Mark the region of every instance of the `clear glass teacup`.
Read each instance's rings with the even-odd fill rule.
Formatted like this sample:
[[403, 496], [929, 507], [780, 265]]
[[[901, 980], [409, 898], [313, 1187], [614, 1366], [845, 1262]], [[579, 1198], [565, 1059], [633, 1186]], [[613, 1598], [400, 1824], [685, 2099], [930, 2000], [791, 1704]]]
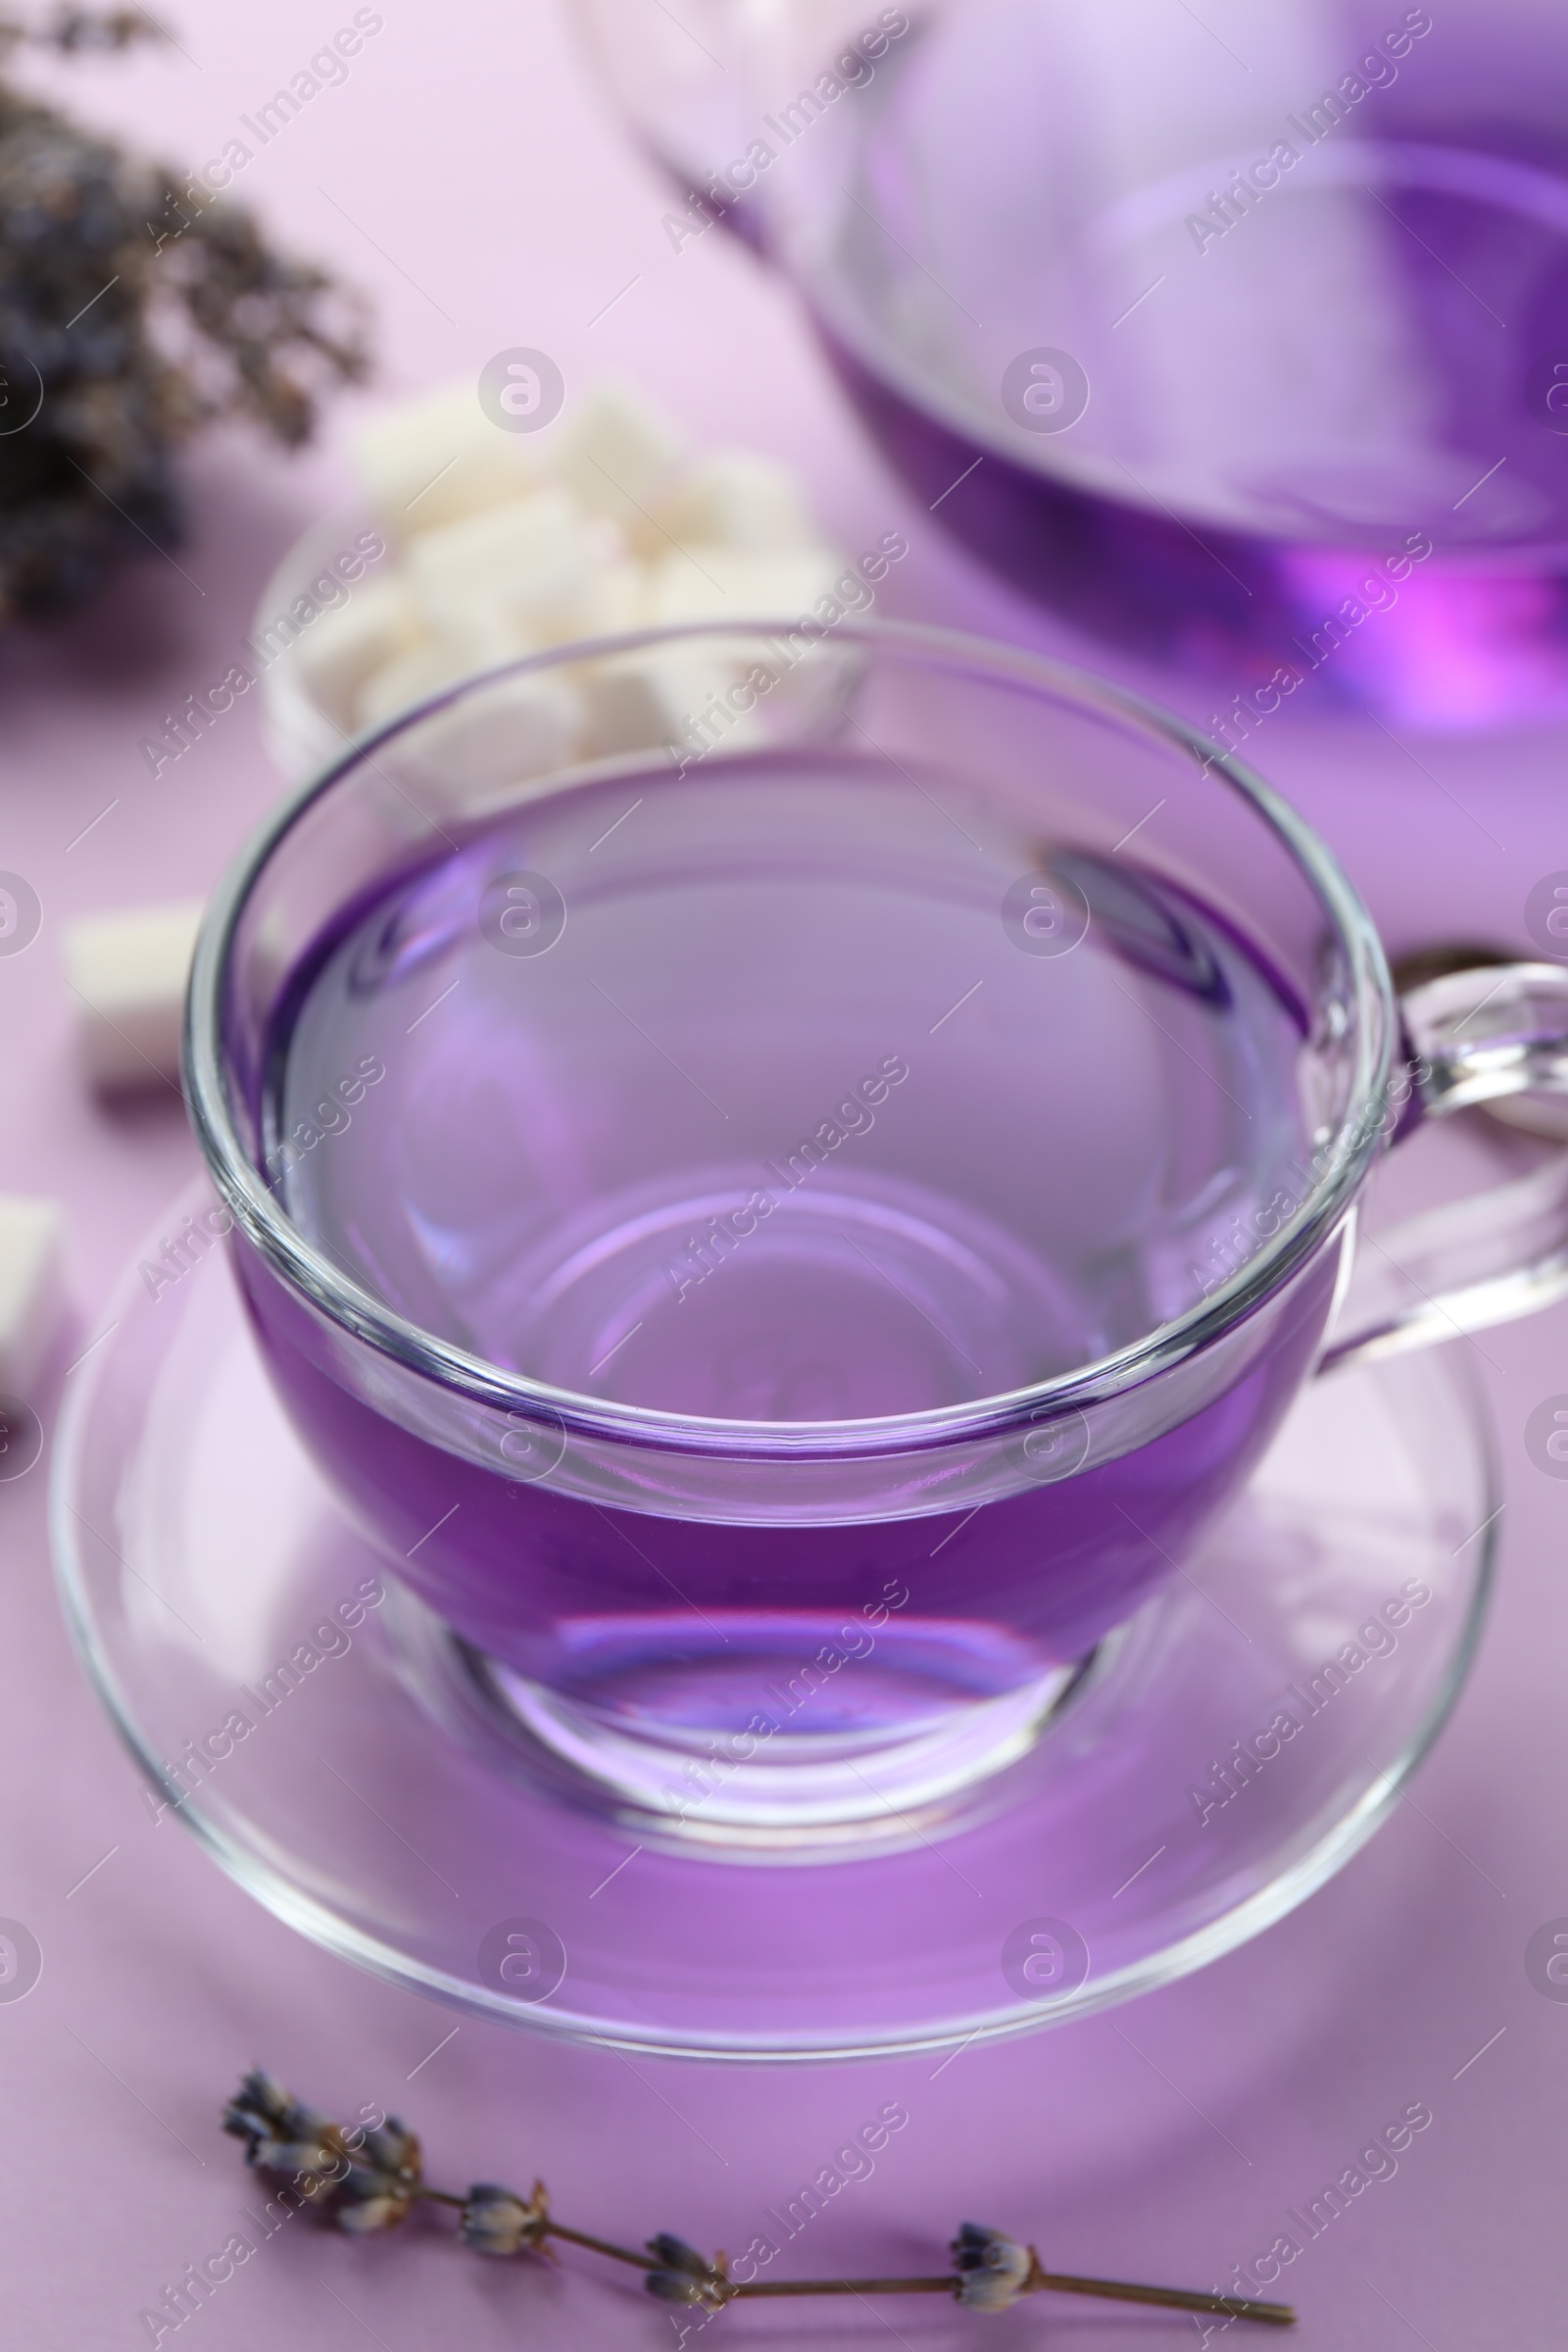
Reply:
[[[1563, 1287], [1563, 1187], [1464, 1206], [1350, 1281], [1356, 1201], [1380, 1152], [1429, 1112], [1568, 1078], [1568, 974], [1533, 964], [1436, 980], [1397, 1006], [1368, 915], [1322, 843], [1264, 784], [1179, 721], [1106, 684], [1021, 653], [922, 629], [842, 620], [657, 632], [525, 660], [463, 682], [355, 744], [268, 822], [213, 900], [191, 981], [186, 1086], [260, 1345], [304, 1444], [500, 1707], [584, 1800], [719, 1844], [837, 1837], [873, 1818], [941, 1819], [1030, 1743], [1087, 1659], [1175, 1570], [1239, 1487], [1314, 1367], [1516, 1312]], [[662, 749], [604, 748], [631, 682], [668, 720]]]

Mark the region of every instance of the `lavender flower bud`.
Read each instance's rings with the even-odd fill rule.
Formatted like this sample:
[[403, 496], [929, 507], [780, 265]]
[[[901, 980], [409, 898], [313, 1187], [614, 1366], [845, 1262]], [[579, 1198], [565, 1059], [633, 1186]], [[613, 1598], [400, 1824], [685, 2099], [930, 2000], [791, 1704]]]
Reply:
[[980, 2225], [964, 2223], [951, 2248], [957, 2275], [956, 2299], [965, 2308], [994, 2311], [1007, 2308], [1025, 2292], [1036, 2266], [1034, 2252], [1005, 2234]]
[[280, 2176], [325, 2176], [341, 2169], [341, 2159], [331, 2142], [330, 2127], [323, 2127], [323, 2135], [308, 2140], [264, 2139], [253, 2142], [248, 2159], [257, 2170]]
[[422, 2186], [421, 2154], [418, 2139], [395, 2118], [388, 2117], [382, 2127], [364, 2135], [331, 2201], [328, 2218], [337, 2229], [349, 2234], [370, 2234], [396, 2226], [406, 2219]]
[[[311, 2169], [311, 2152], [319, 2159], [324, 2141], [333, 2129], [327, 2119], [294, 2099], [286, 2089], [262, 2069], [249, 2073], [223, 2111], [223, 2130], [247, 2141], [247, 2162], [266, 2170]], [[265, 2157], [259, 2152], [264, 2147], [277, 2154]], [[289, 2161], [298, 2150], [300, 2163]]]
[[670, 2233], [661, 2233], [648, 2241], [648, 2250], [664, 2267], [645, 2274], [645, 2288], [664, 2302], [714, 2309], [722, 2308], [734, 2291], [728, 2286], [726, 2258], [720, 2252], [711, 2264], [689, 2244]]
[[223, 2112], [223, 2130], [246, 2142], [246, 2161], [256, 2170], [290, 2180], [300, 2194], [315, 2204], [323, 2200], [345, 2164], [335, 2127], [324, 2117], [300, 2102], [265, 2071], [257, 2069], [247, 2076]]
[[548, 2223], [548, 2209], [543, 2182], [535, 2182], [530, 2199], [525, 2202], [497, 2184], [473, 2184], [462, 2209], [459, 2231], [461, 2243], [486, 2255], [510, 2256], [535, 2248], [542, 2242]]
[[368, 2193], [355, 2196], [342, 2194], [332, 2202], [328, 2216], [331, 2226], [346, 2234], [372, 2234], [396, 2226], [405, 2220], [413, 2202], [412, 2197], [377, 2187]]
[[399, 2178], [411, 2174], [417, 2180], [419, 2169], [419, 2141], [394, 2117], [388, 2117], [380, 2127], [362, 2135], [355, 2134], [352, 2143], [358, 2163], [376, 2172]]

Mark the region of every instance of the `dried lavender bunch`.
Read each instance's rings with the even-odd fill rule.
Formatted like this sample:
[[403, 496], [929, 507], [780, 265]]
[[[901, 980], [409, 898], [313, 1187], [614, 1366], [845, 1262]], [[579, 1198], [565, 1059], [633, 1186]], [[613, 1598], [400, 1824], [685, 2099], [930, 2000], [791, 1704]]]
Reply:
[[1238, 2297], [1103, 2280], [1045, 2271], [1034, 2248], [985, 2226], [964, 2222], [951, 2246], [952, 2270], [933, 2276], [738, 2281], [721, 2250], [710, 2259], [673, 2233], [660, 2232], [638, 2251], [570, 2228], [555, 2220], [540, 2180], [526, 2199], [493, 2183], [474, 2184], [465, 2197], [430, 2187], [423, 2181], [419, 2141], [393, 2118], [372, 2130], [345, 2130], [300, 2102], [260, 2068], [245, 2077], [223, 2113], [223, 2128], [246, 2142], [247, 2162], [318, 2214], [326, 2225], [354, 2234], [376, 2233], [398, 2225], [420, 2200], [458, 2209], [460, 2243], [482, 2254], [505, 2257], [548, 2252], [551, 2238], [567, 2241], [643, 2272], [645, 2288], [662, 2302], [715, 2314], [737, 2300], [812, 2295], [945, 2294], [968, 2310], [998, 2311], [1036, 2291], [1055, 2291], [1147, 2304], [1283, 2326], [1296, 2322], [1291, 2306]]
[[[321, 270], [271, 251], [249, 213], [90, 132], [0, 76], [0, 619], [66, 607], [96, 588], [121, 553], [177, 544], [183, 527], [172, 464], [175, 448], [203, 423], [220, 416], [247, 416], [289, 445], [309, 435], [318, 394], [328, 383], [363, 377], [368, 362], [359, 308]], [[43, 28], [0, 18], [0, 60], [27, 44], [77, 54], [163, 36], [137, 12], [62, 10]]]

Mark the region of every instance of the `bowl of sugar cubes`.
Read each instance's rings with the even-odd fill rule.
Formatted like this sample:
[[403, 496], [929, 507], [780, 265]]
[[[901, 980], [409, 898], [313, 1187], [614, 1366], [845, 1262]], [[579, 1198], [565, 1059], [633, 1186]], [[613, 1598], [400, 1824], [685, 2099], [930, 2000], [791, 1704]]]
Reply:
[[[290, 778], [319, 766], [357, 733], [379, 725], [465, 675], [562, 646], [690, 624], [802, 616], [819, 633], [847, 612], [865, 611], [892, 556], [885, 545], [855, 566], [824, 538], [793, 471], [771, 456], [745, 447], [700, 449], [638, 385], [612, 374], [590, 385], [545, 433], [499, 430], [468, 382], [389, 406], [362, 426], [352, 450], [363, 497], [314, 527], [291, 551], [264, 592], [250, 645], [270, 752]], [[649, 646], [582, 663], [570, 682], [520, 675], [510, 689], [505, 756], [511, 774], [670, 744], [724, 680], [699, 641]]]

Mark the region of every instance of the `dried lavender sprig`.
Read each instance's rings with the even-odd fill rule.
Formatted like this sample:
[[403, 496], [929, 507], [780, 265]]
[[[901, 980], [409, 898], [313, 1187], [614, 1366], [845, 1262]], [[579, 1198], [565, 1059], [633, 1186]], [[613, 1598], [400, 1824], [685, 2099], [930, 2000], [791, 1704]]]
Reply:
[[1056, 2291], [1204, 2313], [1275, 2326], [1295, 2325], [1294, 2308], [1261, 2300], [1046, 2272], [1034, 2248], [985, 2226], [965, 2222], [953, 2243], [954, 2271], [934, 2276], [740, 2282], [730, 2278], [724, 2253], [710, 2259], [672, 2233], [660, 2233], [640, 2252], [564, 2225], [551, 2216], [544, 2184], [536, 2180], [528, 2200], [495, 2184], [476, 2184], [465, 2198], [423, 2182], [418, 2139], [391, 2117], [371, 2132], [348, 2132], [296, 2100], [260, 2068], [246, 2077], [224, 2112], [224, 2129], [246, 2141], [247, 2162], [267, 2173], [292, 2172], [296, 2191], [331, 2227], [357, 2234], [376, 2233], [401, 2222], [417, 2200], [458, 2208], [462, 2242], [488, 2255], [546, 2251], [546, 2241], [556, 2237], [642, 2271], [647, 2289], [661, 2300], [717, 2310], [736, 2300], [834, 2294], [947, 2294], [967, 2308], [1000, 2311], [1030, 2292]]

